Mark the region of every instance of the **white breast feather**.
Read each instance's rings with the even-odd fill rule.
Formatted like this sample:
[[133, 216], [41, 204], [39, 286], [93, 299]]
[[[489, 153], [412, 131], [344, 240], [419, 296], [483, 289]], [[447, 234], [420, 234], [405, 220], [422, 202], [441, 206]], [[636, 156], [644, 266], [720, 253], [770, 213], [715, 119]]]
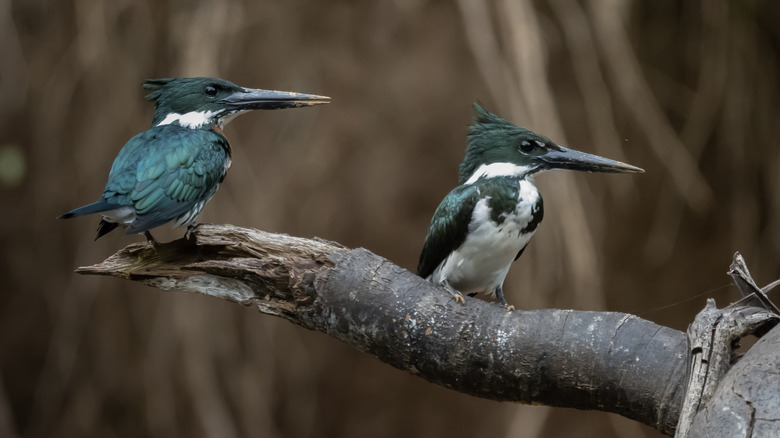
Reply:
[[529, 241], [533, 235], [533, 231], [525, 233], [520, 232], [533, 220], [533, 213], [540, 195], [535, 186], [530, 182], [524, 179], [519, 182], [520, 187], [517, 208], [506, 216], [501, 224], [497, 225], [490, 217], [491, 210], [488, 204], [488, 198], [481, 199], [475, 206], [469, 228], [469, 234], [466, 240], [435, 269], [431, 277], [432, 281], [437, 282], [447, 279], [451, 286], [462, 293], [482, 292], [494, 295], [496, 288], [502, 285], [511, 265], [518, 253]]

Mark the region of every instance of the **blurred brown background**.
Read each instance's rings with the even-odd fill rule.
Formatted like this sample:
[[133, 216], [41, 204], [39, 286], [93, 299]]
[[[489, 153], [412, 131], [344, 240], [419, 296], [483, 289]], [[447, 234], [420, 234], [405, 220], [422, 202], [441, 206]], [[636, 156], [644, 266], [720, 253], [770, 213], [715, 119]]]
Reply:
[[[555, 307], [629, 312], [683, 330], [710, 295], [722, 306], [737, 296], [725, 273], [734, 250], [741, 250], [760, 285], [780, 276], [780, 156], [779, 3], [771, 1], [497, 1], [198, 1], [0, 0], [0, 424], [0, 437], [336, 437], [457, 436], [566, 437], [657, 436], [653, 430], [612, 414], [493, 403], [449, 391], [397, 370], [326, 337], [226, 302], [188, 294], [169, 294], [114, 279], [73, 275], [75, 267], [95, 263], [141, 237], [113, 233], [93, 243], [97, 216], [57, 222], [54, 216], [98, 198], [115, 154], [132, 135], [150, 127], [152, 108], [139, 84], [147, 77], [216, 75], [247, 86], [331, 95], [333, 104], [307, 109], [250, 113], [225, 129], [235, 151], [230, 177], [199, 218], [201, 222], [229, 223], [306, 237], [318, 236], [374, 252], [414, 270], [430, 217], [441, 198], [454, 186], [475, 99], [516, 123], [538, 131], [567, 146], [630, 162], [648, 171], [636, 176], [551, 172], [536, 178], [545, 198], [545, 221], [505, 284], [508, 300], [519, 308]], [[163, 241], [181, 237], [183, 230], [164, 228], [154, 234]]]

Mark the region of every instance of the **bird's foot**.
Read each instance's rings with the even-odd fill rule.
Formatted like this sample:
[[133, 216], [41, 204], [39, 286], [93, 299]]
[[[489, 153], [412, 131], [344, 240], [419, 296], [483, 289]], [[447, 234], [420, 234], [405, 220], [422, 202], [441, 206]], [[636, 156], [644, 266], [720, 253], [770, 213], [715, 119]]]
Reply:
[[144, 235], [146, 238], [149, 245], [156, 250], [158, 246], [158, 242], [154, 238], [149, 231], [144, 231]]
[[187, 225], [187, 229], [185, 233], [185, 239], [190, 240], [194, 237], [193, 234], [196, 229], [199, 225], [196, 223], [191, 224]]
[[513, 305], [509, 305], [506, 300], [503, 293], [503, 289], [501, 285], [496, 289], [495, 293], [497, 301], [497, 304], [503, 307], [508, 311], [512, 311], [516, 309]]
[[460, 303], [465, 305], [465, 299], [461, 293], [453, 288], [446, 280], [445, 280], [440, 283], [451, 295], [452, 295], [456, 302], [456, 303]]
[[515, 308], [514, 306], [509, 304], [504, 300], [499, 300], [495, 303], [498, 305], [502, 307], [508, 311], [510, 311], [510, 312], [515, 310]]

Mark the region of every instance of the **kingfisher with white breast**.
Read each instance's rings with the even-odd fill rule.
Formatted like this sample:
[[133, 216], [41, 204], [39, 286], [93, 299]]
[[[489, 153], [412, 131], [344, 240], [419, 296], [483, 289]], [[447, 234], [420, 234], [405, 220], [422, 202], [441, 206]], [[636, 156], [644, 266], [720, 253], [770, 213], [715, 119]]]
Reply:
[[511, 265], [522, 254], [543, 218], [543, 203], [541, 194], [534, 184], [534, 175], [547, 170], [562, 169], [611, 173], [642, 173], [643, 169], [620, 162], [562, 147], [545, 137], [511, 123], [475, 104], [476, 114], [475, 121], [470, 128], [468, 144], [464, 160], [460, 166], [459, 181], [460, 185], [447, 194], [434, 213], [419, 260], [416, 274], [447, 289], [457, 302], [466, 303], [462, 294], [484, 293], [495, 297], [498, 304], [512, 311], [514, 307], [507, 304], [502, 287]]

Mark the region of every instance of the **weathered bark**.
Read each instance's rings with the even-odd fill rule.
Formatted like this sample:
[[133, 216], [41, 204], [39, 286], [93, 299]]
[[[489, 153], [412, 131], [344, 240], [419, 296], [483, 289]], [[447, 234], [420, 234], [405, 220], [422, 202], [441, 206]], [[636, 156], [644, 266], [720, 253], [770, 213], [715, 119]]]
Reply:
[[[780, 343], [780, 331], [777, 326], [780, 319], [780, 309], [766, 294], [779, 283], [776, 282], [760, 289], [751, 276], [742, 256], [737, 252], [728, 274], [732, 276], [743, 297], [738, 302], [718, 310], [713, 299], [708, 299], [706, 307], [697, 316], [687, 331], [690, 360], [689, 380], [675, 436], [681, 438], [707, 437], [711, 438], [772, 437], [780, 436], [780, 353], [777, 348]], [[740, 340], [750, 334], [761, 337], [758, 343], [732, 367]]]
[[780, 368], [780, 330], [775, 328], [762, 337], [745, 355], [741, 360], [734, 365], [720, 382], [713, 396], [705, 406], [699, 411], [694, 420], [689, 438], [699, 437], [722, 438], [780, 437]]
[[683, 333], [628, 314], [565, 310], [507, 311], [492, 303], [468, 298], [465, 305], [455, 303], [450, 294], [365, 249], [350, 250], [332, 242], [299, 238], [228, 226], [200, 225], [187, 238], [154, 247], [145, 243], [132, 244], [98, 265], [78, 269], [78, 273], [109, 275], [139, 281], [161, 289], [198, 292], [258, 308], [262, 312], [278, 316], [309, 329], [323, 332], [374, 356], [393, 366], [458, 391], [490, 399], [615, 412], [672, 435], [679, 416], [687, 371], [686, 337]]
[[[681, 438], [703, 436], [728, 438], [740, 436], [749, 437], [753, 435], [747, 434], [734, 435], [730, 433], [715, 435], [711, 433], [719, 429], [702, 428], [711, 422], [708, 418], [713, 411], [711, 401], [719, 397], [722, 402], [714, 404], [724, 408], [723, 400], [735, 401], [724, 396], [724, 382], [735, 379], [732, 364], [734, 353], [741, 339], [748, 335], [755, 333], [778, 335], [778, 330], [769, 331], [777, 325], [778, 315], [762, 307], [747, 307], [739, 305], [733, 305], [717, 310], [714, 300], [708, 299], [706, 306], [697, 316], [687, 331], [689, 352], [691, 356], [689, 378], [682, 409], [675, 436]], [[778, 357], [760, 357], [751, 356], [739, 361], [740, 368], [762, 370], [766, 367], [762, 361], [767, 359], [776, 366]], [[746, 424], [754, 422], [737, 409], [727, 416], [722, 408], [717, 418], [730, 424]], [[767, 393], [780, 394], [780, 382], [768, 380], [766, 388], [772, 388]], [[743, 375], [738, 383], [745, 385], [752, 376]], [[753, 429], [745, 427], [741, 429], [743, 433]], [[742, 399], [742, 403], [734, 404], [736, 408], [746, 403]], [[772, 406], [779, 406], [776, 401]]]

